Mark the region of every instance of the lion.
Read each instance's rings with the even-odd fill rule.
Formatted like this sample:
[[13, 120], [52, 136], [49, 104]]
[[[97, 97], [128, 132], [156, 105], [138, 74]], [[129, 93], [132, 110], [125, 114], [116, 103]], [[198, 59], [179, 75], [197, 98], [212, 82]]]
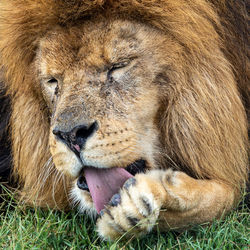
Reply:
[[144, 0], [84, 0], [67, 1], [37, 0], [1, 0], [0, 5], [0, 62], [3, 73], [4, 87], [11, 102], [9, 127], [12, 155], [12, 175], [19, 186], [20, 199], [30, 205], [67, 210], [77, 205], [80, 211], [95, 215], [99, 214], [97, 221], [97, 230], [104, 239], [114, 240], [125, 233], [129, 236], [140, 236], [158, 227], [162, 231], [181, 228], [212, 221], [224, 215], [237, 205], [247, 181], [248, 165], [248, 125], [246, 108], [249, 103], [249, 90], [247, 66], [247, 47], [245, 6], [244, 1], [206, 1], [164, 0], [160, 1]]

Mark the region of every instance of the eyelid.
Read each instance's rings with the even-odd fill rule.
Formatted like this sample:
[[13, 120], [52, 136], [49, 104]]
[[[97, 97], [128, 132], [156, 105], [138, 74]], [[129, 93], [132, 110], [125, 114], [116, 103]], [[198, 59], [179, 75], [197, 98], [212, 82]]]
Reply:
[[115, 71], [117, 69], [124, 68], [129, 65], [130, 65], [130, 64], [136, 57], [132, 58], [130, 58], [126, 60], [126, 59], [117, 63], [114, 63], [109, 69], [107, 73], [107, 76], [108, 80], [113, 80], [112, 74], [114, 70]]
[[117, 69], [128, 66], [128, 65], [134, 61], [134, 60], [138, 58], [138, 57], [134, 55], [134, 56], [129, 57], [125, 59], [120, 59], [120, 62], [119, 59], [118, 60], [119, 62], [117, 63], [113, 63], [110, 69], [110, 70], [115, 69]]
[[126, 66], [131, 62], [128, 60], [126, 61], [125, 61], [113, 64], [110, 70], [115, 69], [121, 68]]
[[109, 78], [113, 77], [111, 76], [113, 71], [117, 69], [119, 69], [127, 66], [127, 64], [128, 66], [130, 62], [128, 59], [127, 61], [123, 61], [118, 63], [114, 63], [110, 68], [107, 73], [107, 77]]
[[52, 78], [49, 78], [45, 81], [48, 83], [54, 84], [52, 83], [58, 83], [58, 80], [54, 77], [50, 77]]
[[[45, 75], [47, 76], [39, 76], [39, 78], [38, 78], [41, 84], [42, 82], [43, 84], [46, 83], [51, 83], [48, 81], [55, 79], [58, 83], [59, 81], [58, 77], [54, 76], [49, 76]], [[53, 83], [52, 81], [51, 84]]]

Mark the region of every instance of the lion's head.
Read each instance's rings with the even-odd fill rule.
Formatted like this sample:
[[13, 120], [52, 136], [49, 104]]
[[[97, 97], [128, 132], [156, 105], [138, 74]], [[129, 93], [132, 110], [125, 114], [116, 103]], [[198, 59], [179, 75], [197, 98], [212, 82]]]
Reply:
[[[47, 33], [40, 42], [37, 51], [34, 67], [36, 74], [37, 84], [41, 91], [49, 109], [50, 117], [50, 127], [49, 144], [54, 164], [59, 171], [73, 177], [78, 177], [82, 169], [87, 166], [99, 168], [126, 167], [133, 165], [132, 172], [136, 172], [137, 160], [142, 160], [146, 162], [147, 167], [156, 167], [160, 152], [162, 134], [160, 133], [159, 120], [160, 110], [164, 102], [163, 93], [169, 80], [166, 74], [171, 67], [174, 60], [180, 60], [182, 49], [171, 40], [164, 32], [134, 21], [108, 20], [99, 17], [86, 23], [69, 28], [57, 27]], [[76, 193], [81, 191], [75, 189]]]
[[160, 145], [159, 135], [159, 128], [156, 121], [162, 99], [163, 83], [167, 82], [169, 78], [163, 76], [171, 65], [171, 61], [175, 60], [181, 52], [181, 48], [173, 43], [170, 38], [163, 33], [145, 25], [130, 21], [120, 21], [116, 20], [108, 21], [99, 18], [71, 28], [64, 28], [58, 27], [46, 34], [39, 44], [38, 51], [35, 62], [38, 82], [50, 111], [51, 118], [50, 133], [50, 148], [55, 166], [61, 171], [72, 176], [78, 176], [83, 166], [91, 166], [99, 168], [124, 167], [139, 159], [144, 159], [151, 165], [153, 165], [157, 149]]

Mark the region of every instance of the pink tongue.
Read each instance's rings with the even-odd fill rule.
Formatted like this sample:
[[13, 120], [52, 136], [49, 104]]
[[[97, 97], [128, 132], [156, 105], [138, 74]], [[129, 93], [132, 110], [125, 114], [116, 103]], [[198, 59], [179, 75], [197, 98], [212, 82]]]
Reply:
[[110, 200], [112, 196], [118, 192], [127, 179], [133, 177], [129, 172], [122, 168], [99, 169], [95, 168], [85, 168], [84, 171], [85, 176], [87, 183], [89, 189], [95, 206], [98, 213], [99, 213]]

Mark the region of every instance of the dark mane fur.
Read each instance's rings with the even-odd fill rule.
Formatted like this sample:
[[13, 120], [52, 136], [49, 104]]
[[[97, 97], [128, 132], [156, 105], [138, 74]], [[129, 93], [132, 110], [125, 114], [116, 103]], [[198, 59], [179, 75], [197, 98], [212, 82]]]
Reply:
[[[244, 105], [247, 113], [248, 123], [250, 123], [250, 79], [249, 60], [250, 56], [249, 41], [248, 16], [250, 9], [250, 5], [244, 0], [232, 1], [234, 0], [229, 0], [224, 3], [220, 3], [224, 1], [216, 0], [211, 1], [216, 7], [219, 5], [224, 5], [219, 8], [215, 8], [220, 11], [218, 13], [221, 19], [223, 30], [218, 32], [223, 39], [225, 43], [226, 47], [223, 51], [226, 56], [232, 64], [237, 81], [239, 90], [241, 94]], [[250, 171], [249, 173], [248, 181], [246, 189], [245, 203], [250, 207]], [[250, 137], [250, 128], [249, 126], [248, 131], [249, 139]], [[249, 161], [250, 159], [250, 153], [249, 155]]]
[[[0, 81], [0, 184], [3, 183], [9, 183], [10, 181], [11, 167], [11, 152], [10, 135], [8, 127], [10, 115], [11, 114], [10, 109], [10, 99], [5, 94], [4, 85], [3, 87], [3, 82]], [[2, 191], [2, 187], [0, 185], [0, 194], [1, 196]], [[2, 200], [0, 196], [0, 202]]]
[[224, 2], [217, 0], [212, 0], [215, 6], [224, 5], [220, 8], [215, 9], [220, 10], [218, 14], [220, 16], [220, 20], [222, 24], [223, 30], [218, 32], [223, 39], [226, 46], [223, 50], [224, 53], [231, 63], [234, 69], [234, 73], [238, 83], [239, 90], [241, 94], [243, 102], [247, 111], [248, 121], [250, 121], [250, 80], [249, 59], [250, 55], [249, 42], [248, 15], [250, 9], [250, 5], [244, 0], [240, 0], [236, 1], [230, 0]]
[[11, 166], [11, 154], [10, 137], [9, 133], [8, 126], [10, 115], [10, 102], [9, 98], [5, 95], [5, 91], [2, 82], [0, 82], [0, 118], [1, 116], [0, 123], [0, 180], [6, 181], [9, 178]]

